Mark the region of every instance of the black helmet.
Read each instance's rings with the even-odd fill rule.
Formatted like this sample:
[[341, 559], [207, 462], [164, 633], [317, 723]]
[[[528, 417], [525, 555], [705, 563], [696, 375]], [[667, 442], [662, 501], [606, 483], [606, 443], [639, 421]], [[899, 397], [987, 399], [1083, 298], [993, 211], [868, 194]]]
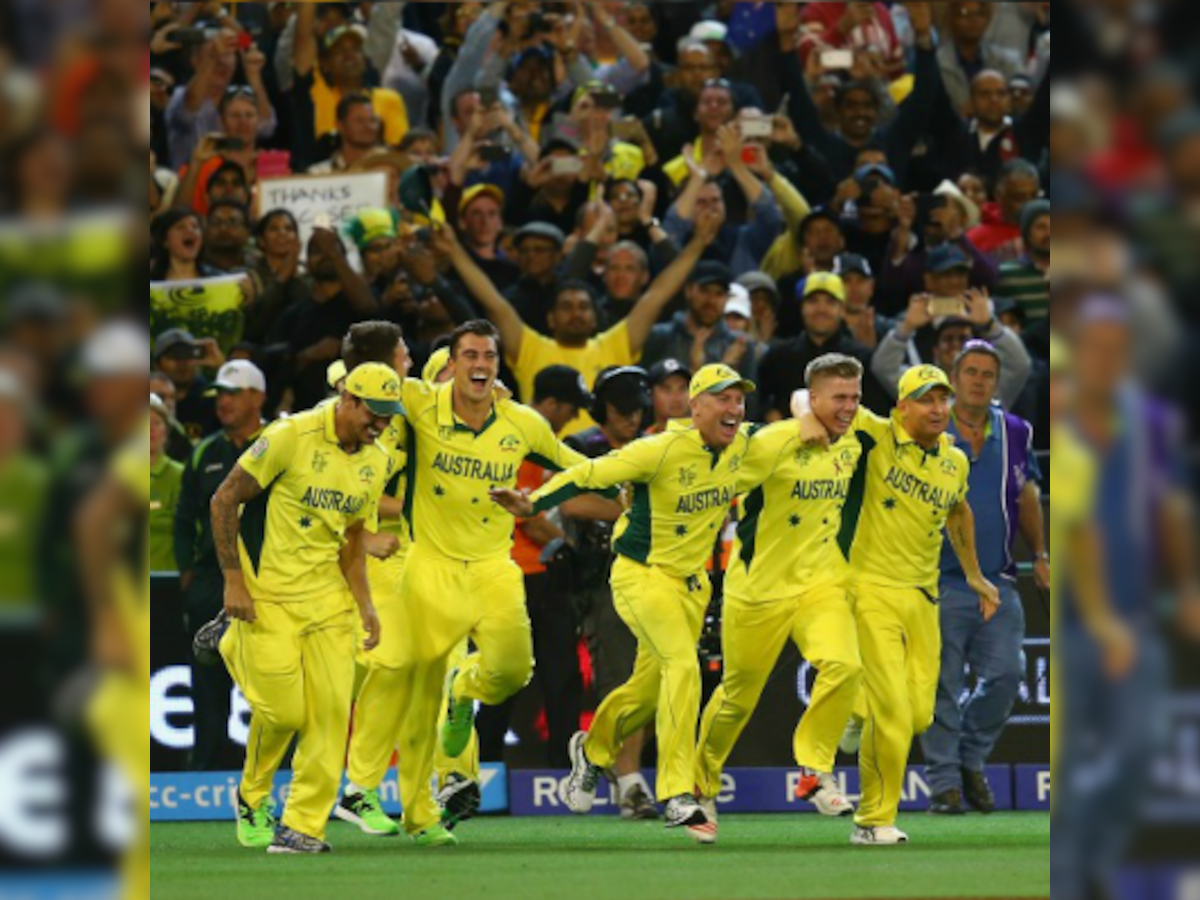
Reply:
[[597, 377], [592, 389], [593, 399], [590, 411], [592, 418], [600, 425], [605, 424], [608, 403], [611, 403], [623, 412], [632, 412], [637, 409], [644, 409], [653, 405], [648, 373], [641, 366], [619, 366], [605, 369]]

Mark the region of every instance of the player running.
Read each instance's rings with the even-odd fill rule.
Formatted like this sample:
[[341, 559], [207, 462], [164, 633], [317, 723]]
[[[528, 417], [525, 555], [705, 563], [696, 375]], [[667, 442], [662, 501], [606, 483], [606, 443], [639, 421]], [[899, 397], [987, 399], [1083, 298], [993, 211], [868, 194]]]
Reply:
[[727, 365], [713, 364], [699, 369], [689, 386], [692, 421], [672, 420], [667, 432], [637, 440], [620, 449], [562, 472], [529, 496], [510, 489], [491, 492], [494, 499], [516, 516], [527, 517], [551, 508], [576, 495], [633, 483], [632, 507], [621, 517], [614, 531], [611, 581], [615, 608], [639, 640], [633, 675], [601, 703], [589, 732], [577, 732], [569, 743], [572, 771], [564, 786], [563, 801], [576, 814], [590, 811], [601, 774], [614, 763], [624, 738], [655, 719], [659, 751], [656, 794], [665, 804], [666, 827], [686, 826], [696, 839], [710, 843], [716, 829], [693, 794], [695, 779], [695, 731], [702, 686], [696, 648], [711, 593], [705, 566], [730, 506], [750, 439], [743, 427], [746, 394], [756, 387]]
[[[378, 789], [390, 765], [405, 709], [398, 701], [400, 671], [396, 657], [397, 638], [402, 629], [397, 620], [402, 600], [400, 585], [410, 542], [409, 528], [403, 509], [407, 470], [407, 428], [403, 417], [394, 418], [379, 440], [392, 453], [393, 473], [378, 504], [378, 515], [367, 527], [367, 574], [381, 626], [380, 644], [358, 658], [362, 680], [354, 703], [353, 726], [348, 752], [348, 784], [333, 814], [372, 836], [392, 836], [401, 833], [400, 825], [383, 810]], [[438, 777], [442, 824], [450, 828], [475, 813], [481, 801], [477, 742], [472, 738], [458, 758], [448, 759], [440, 751], [434, 754]], [[383, 362], [404, 376], [412, 365], [400, 326], [386, 321], [365, 321], [352, 326], [343, 340], [343, 357], [349, 369], [366, 362]], [[449, 357], [449, 350], [438, 350], [431, 358], [422, 377], [429, 383], [438, 383]], [[454, 663], [459, 664], [466, 655], [465, 639], [454, 652]]]
[[726, 576], [722, 621], [723, 678], [704, 709], [699, 734], [696, 777], [697, 794], [712, 824], [716, 824], [716, 802], [723, 766], [752, 713], [786, 640], [790, 637], [819, 674], [808, 708], [794, 732], [793, 752], [802, 772], [796, 795], [813, 803], [824, 816], [843, 816], [854, 810], [832, 775], [839, 737], [858, 697], [862, 669], [853, 614], [847, 596], [848, 568], [837, 540], [850, 484], [862, 451], [851, 427], [861, 400], [863, 367], [856, 359], [831, 352], [812, 361], [804, 372], [813, 414], [831, 437], [828, 446], [803, 444], [793, 419], [756, 429], [738, 473], [741, 516]]
[[[321, 853], [331, 849], [323, 839], [340, 781], [354, 680], [354, 604], [366, 630], [366, 650], [378, 644], [380, 629], [366, 576], [363, 526], [391, 474], [389, 453], [377, 442], [395, 415], [402, 414], [399, 375], [386, 365], [367, 364], [349, 373], [339, 400], [273, 423], [240, 459], [212, 499], [214, 545], [225, 577], [225, 609], [233, 621], [220, 643], [221, 654], [253, 710], [238, 803], [238, 839], [244, 846], [268, 848], [271, 853]], [[273, 777], [295, 734], [300, 733], [293, 766], [294, 774], [283, 819], [276, 825], [270, 798]]]
[[[850, 842], [857, 845], [887, 845], [907, 842], [907, 835], [895, 827], [903, 779], [913, 738], [932, 723], [940, 663], [940, 636], [937, 597], [943, 527], [959, 559], [970, 587], [979, 595], [984, 621], [990, 620], [1000, 605], [998, 590], [981, 574], [975, 547], [974, 519], [966, 499], [969, 469], [967, 457], [945, 433], [953, 390], [945, 373], [937, 366], [923, 365], [908, 369], [899, 381], [899, 403], [890, 418], [881, 418], [861, 408], [852, 426], [864, 450], [850, 503], [861, 506], [849, 558], [851, 577], [850, 596], [858, 628], [867, 714], [859, 757], [862, 796]], [[805, 430], [827, 435], [827, 430], [800, 397], [798, 415]]]
[[[532, 640], [521, 569], [511, 560], [512, 522], [489, 498], [490, 489], [514, 487], [521, 462], [527, 458], [557, 472], [585, 458], [556, 440], [547, 421], [528, 407], [494, 395], [500, 356], [499, 337], [492, 323], [477, 319], [460, 325], [450, 337], [451, 382], [436, 387], [410, 378], [402, 386], [409, 438], [405, 508], [413, 540], [399, 585], [403, 600], [396, 610], [397, 641], [393, 659], [397, 673], [395, 702], [404, 712], [398, 727], [399, 778], [405, 830], [424, 846], [458, 843], [442, 823], [430, 787], [439, 710], [446, 707], [447, 719], [441, 731], [442, 751], [450, 758], [464, 753], [473, 733], [474, 703], [499, 704], [528, 683], [532, 669]], [[468, 635], [479, 650], [447, 674], [449, 655]], [[444, 686], [450, 696], [443, 704]]]

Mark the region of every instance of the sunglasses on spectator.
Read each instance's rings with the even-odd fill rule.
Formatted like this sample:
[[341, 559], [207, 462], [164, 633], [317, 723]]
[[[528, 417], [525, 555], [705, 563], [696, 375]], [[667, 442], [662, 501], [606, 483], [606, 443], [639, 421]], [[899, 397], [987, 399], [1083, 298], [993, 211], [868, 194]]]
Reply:
[[237, 97], [246, 97], [250, 99], [256, 99], [256, 94], [253, 88], [247, 85], [233, 85], [227, 88], [224, 95], [226, 99], [231, 99]]
[[728, 79], [721, 77], [708, 79], [703, 83], [702, 88], [719, 88], [732, 92], [732, 84]]

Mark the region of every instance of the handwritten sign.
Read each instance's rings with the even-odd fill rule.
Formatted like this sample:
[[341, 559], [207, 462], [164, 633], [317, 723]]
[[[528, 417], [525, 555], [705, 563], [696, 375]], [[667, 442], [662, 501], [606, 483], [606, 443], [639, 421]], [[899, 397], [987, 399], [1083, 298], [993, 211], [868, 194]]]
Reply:
[[344, 227], [363, 207], [384, 207], [387, 203], [387, 175], [380, 171], [357, 173], [341, 173], [324, 176], [303, 176], [268, 179], [259, 183], [259, 216], [273, 209], [282, 208], [289, 210], [296, 218], [299, 225], [301, 245], [306, 246], [316, 224], [322, 216], [328, 218], [329, 227], [341, 235]]

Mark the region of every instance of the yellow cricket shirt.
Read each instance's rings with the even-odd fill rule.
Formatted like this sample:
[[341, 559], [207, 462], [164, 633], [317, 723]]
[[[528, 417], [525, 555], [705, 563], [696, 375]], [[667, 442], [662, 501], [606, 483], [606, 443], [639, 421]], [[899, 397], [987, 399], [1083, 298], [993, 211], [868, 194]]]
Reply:
[[1052, 631], [1057, 618], [1059, 575], [1064, 566], [1061, 554], [1066, 545], [1067, 535], [1074, 529], [1087, 523], [1092, 514], [1096, 475], [1096, 464], [1094, 456], [1066, 426], [1054, 428], [1051, 441], [1052, 451], [1050, 464], [1053, 498], [1050, 508], [1050, 545], [1056, 557], [1052, 562], [1051, 607]]
[[728, 594], [751, 601], [789, 597], [813, 586], [845, 580], [849, 572], [838, 540], [843, 510], [863, 448], [852, 431], [827, 448], [801, 444], [796, 421], [788, 419], [754, 430], [738, 475], [740, 517], [725, 586]]
[[938, 446], [928, 452], [915, 442], [895, 418], [882, 418], [860, 407], [852, 431], [862, 445], [862, 462], [851, 487], [850, 504], [858, 508], [856, 528], [853, 514], [844, 517], [843, 540], [851, 540], [849, 558], [852, 578], [862, 582], [900, 588], [919, 588], [933, 598], [937, 598], [943, 528], [951, 509], [966, 497], [968, 488], [969, 460], [948, 435], [941, 435]]
[[[123, 562], [118, 565], [114, 574], [113, 601], [126, 634], [133, 648], [139, 676], [149, 682], [151, 666], [151, 606], [149, 572], [149, 537], [148, 516], [141, 519], [136, 532], [129, 535], [130, 540], [136, 542], [138, 566]], [[130, 491], [135, 499], [148, 511], [151, 497], [151, 488], [149, 468], [149, 417], [136, 436], [119, 449], [112, 461], [112, 475]]]
[[[583, 347], [566, 347], [526, 326], [523, 331], [519, 353], [516, 359], [509, 359], [523, 399], [527, 403], [532, 403], [536, 375], [547, 366], [555, 364], [567, 365], [579, 371], [590, 389], [601, 371], [610, 366], [633, 365], [636, 361], [630, 346], [627, 323], [623, 320], [610, 329], [592, 338]], [[563, 429], [562, 436], [566, 437], [584, 430], [595, 424], [587, 412], [582, 412]]]
[[597, 459], [587, 460], [555, 476], [531, 495], [537, 511], [544, 511], [582, 492], [603, 490], [629, 483], [633, 486], [632, 504], [614, 526], [613, 551], [641, 563], [658, 566], [673, 576], [684, 578], [704, 572], [734, 497], [740, 469], [750, 444], [749, 427], [745, 425], [731, 445], [720, 452], [709, 448], [689, 420], [670, 420], [666, 432], [638, 439]]
[[[406, 105], [402, 96], [392, 89], [376, 87], [362, 90], [371, 97], [372, 105], [382, 125], [384, 143], [392, 147], [398, 145], [410, 128]], [[313, 72], [313, 83], [310, 94], [314, 108], [315, 138], [320, 138], [336, 130], [337, 106], [342, 98], [341, 91], [326, 83], [318, 67]]]
[[405, 511], [413, 541], [455, 560], [477, 561], [511, 554], [514, 518], [489, 498], [490, 488], [515, 488], [519, 466], [527, 458], [555, 472], [587, 459], [557, 440], [548, 422], [535, 410], [509, 399], [496, 399], [482, 430], [476, 433], [452, 411], [453, 382], [434, 385], [412, 378], [402, 382], [402, 401], [407, 411], [408, 459]]
[[350, 455], [340, 448], [334, 425], [336, 403], [327, 403], [271, 424], [239, 460], [239, 464], [265, 490], [243, 507], [239, 530], [239, 552], [246, 581], [252, 598], [280, 602], [295, 602], [322, 599], [348, 590], [339, 562], [347, 527], [359, 520], [368, 520], [390, 475], [391, 458], [379, 441]]

